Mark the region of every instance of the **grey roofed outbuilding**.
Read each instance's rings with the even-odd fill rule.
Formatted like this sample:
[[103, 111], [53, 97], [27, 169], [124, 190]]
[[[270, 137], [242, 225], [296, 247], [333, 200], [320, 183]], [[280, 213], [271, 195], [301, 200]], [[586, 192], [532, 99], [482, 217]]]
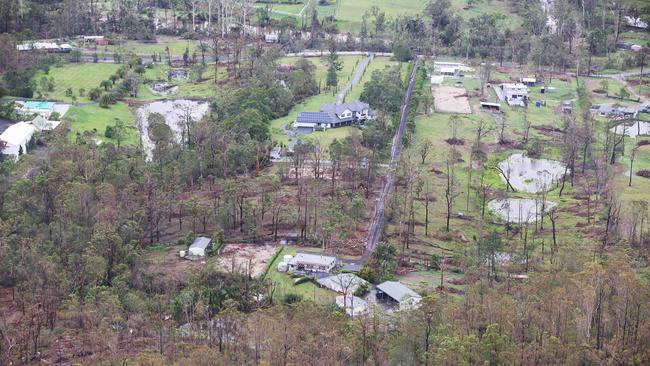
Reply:
[[210, 245], [211, 241], [211, 239], [206, 237], [197, 237], [190, 246], [190, 249], [195, 249], [193, 248], [201, 249], [205, 250]]
[[421, 296], [411, 289], [405, 286], [399, 282], [393, 281], [387, 281], [383, 283], [378, 285], [377, 289], [398, 302], [401, 302], [409, 298], [421, 298]]
[[341, 273], [327, 277], [318, 279], [317, 282], [322, 286], [332, 290], [336, 292], [343, 293], [351, 294], [355, 292], [361, 284], [367, 282], [363, 279], [353, 274], [349, 273]]

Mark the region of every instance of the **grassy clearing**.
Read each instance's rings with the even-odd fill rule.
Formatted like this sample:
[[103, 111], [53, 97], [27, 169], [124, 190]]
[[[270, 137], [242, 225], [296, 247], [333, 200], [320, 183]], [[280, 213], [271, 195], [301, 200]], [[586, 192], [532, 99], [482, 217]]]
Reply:
[[77, 133], [83, 134], [87, 132], [94, 134], [96, 138], [105, 142], [118, 143], [115, 139], [105, 137], [104, 134], [107, 126], [111, 126], [115, 124], [115, 119], [120, 119], [128, 126], [125, 138], [122, 143], [135, 146], [139, 143], [139, 139], [135, 124], [135, 117], [127, 105], [121, 101], [109, 108], [102, 108], [96, 105], [89, 105], [80, 107], [74, 106], [70, 108], [66, 116], [72, 120], [71, 127], [71, 138], [76, 139]]
[[[142, 85], [139, 92], [139, 99], [148, 100], [159, 99], [169, 97], [195, 97], [206, 98], [215, 96], [219, 86], [214, 84], [214, 68], [208, 66], [202, 76], [203, 79], [199, 82], [197, 73], [191, 70], [189, 79], [183, 80], [172, 80], [171, 83], [178, 86], [177, 93], [167, 96], [163, 96], [153, 93], [147, 85]], [[147, 68], [145, 75], [145, 84], [158, 80], [167, 81], [170, 68], [167, 64], [158, 64], [151, 68]], [[219, 67], [217, 80], [225, 79], [227, 73], [225, 67]]]
[[336, 14], [337, 24], [340, 30], [357, 32], [361, 30], [362, 16], [374, 6], [377, 6], [381, 11], [385, 12], [388, 17], [393, 18], [406, 14], [410, 15], [419, 14], [425, 7], [428, 1], [426, 0], [338, 0]]
[[275, 260], [271, 263], [267, 278], [275, 287], [274, 301], [281, 301], [286, 295], [291, 293], [299, 295], [304, 299], [313, 301], [319, 304], [329, 304], [334, 303], [335, 293], [326, 289], [321, 288], [312, 282], [306, 282], [298, 285], [294, 285], [294, 279], [289, 275], [285, 273], [281, 273], [277, 271], [277, 265], [283, 260], [283, 256], [288, 254], [295, 255], [297, 251], [293, 248], [285, 247]]
[[481, 1], [477, 2], [471, 7], [467, 7], [467, 0], [452, 0], [452, 5], [456, 10], [457, 13], [465, 20], [485, 14], [492, 14], [503, 15], [504, 17], [503, 21], [508, 25], [512, 27], [515, 27], [521, 24], [522, 20], [518, 15], [513, 13], [511, 3], [506, 1], [492, 0]]
[[[36, 73], [33, 80], [38, 87], [36, 90], [42, 93], [44, 98], [55, 99], [70, 102], [74, 98], [66, 96], [66, 89], [71, 88], [77, 101], [88, 101], [87, 96], [88, 90], [99, 87], [100, 82], [107, 79], [119, 69], [120, 65], [109, 63], [97, 63], [75, 64], [70, 63], [50, 68], [49, 72], [46, 76], [42, 71]], [[43, 76], [54, 79], [54, 92], [48, 92], [41, 89], [40, 85], [40, 81]], [[86, 96], [82, 97], [79, 91], [81, 88], [85, 89]]]
[[157, 43], [146, 43], [135, 41], [125, 41], [119, 44], [98, 47], [97, 52], [99, 53], [103, 52], [111, 54], [116, 52], [124, 54], [125, 53], [132, 53], [149, 56], [154, 53], [159, 54], [166, 54], [166, 48], [169, 47], [169, 50], [172, 55], [181, 55], [185, 52], [186, 48], [189, 49], [190, 56], [195, 51], [200, 57], [200, 53], [197, 49], [198, 41], [192, 40], [186, 40], [170, 37], [159, 37]]

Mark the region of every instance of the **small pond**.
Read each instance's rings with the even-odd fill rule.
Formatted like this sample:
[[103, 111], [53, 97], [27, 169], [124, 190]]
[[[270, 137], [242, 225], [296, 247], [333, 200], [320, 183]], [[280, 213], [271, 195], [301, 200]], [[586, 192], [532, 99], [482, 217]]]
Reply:
[[169, 77], [173, 80], [185, 80], [189, 78], [189, 70], [185, 69], [173, 69], [169, 70]]
[[[506, 222], [517, 223], [534, 222], [540, 218], [542, 211], [542, 202], [531, 199], [523, 199], [511, 198], [509, 199], [497, 199], [488, 203], [488, 208], [494, 213]], [[552, 201], [545, 201], [545, 205], [544, 210], [546, 211], [558, 205], [557, 203]]]
[[[565, 167], [562, 163], [552, 160], [530, 158], [523, 154], [513, 154], [507, 159], [500, 163], [499, 167], [508, 178], [511, 184], [516, 190], [531, 193], [536, 193], [552, 189], [554, 184], [560, 180], [565, 172]], [[506, 181], [502, 174], [501, 178]]]
[[650, 135], [650, 122], [638, 121], [632, 125], [628, 125], [622, 124], [609, 129], [613, 132], [619, 134], [625, 134], [631, 138], [635, 138], [640, 135]]
[[171, 83], [164, 81], [155, 81], [149, 85], [149, 89], [154, 93], [160, 95], [170, 95], [176, 93], [176, 92], [178, 88], [177, 86]]
[[148, 103], [143, 105], [136, 110], [137, 125], [142, 141], [147, 160], [151, 160], [154, 144], [150, 137], [148, 129], [149, 127], [149, 115], [153, 113], [160, 113], [164, 118], [166, 123], [172, 131], [177, 142], [181, 141], [184, 122], [188, 116], [192, 118], [192, 120], [197, 121], [201, 120], [208, 112], [209, 106], [208, 102], [182, 99], [158, 101]]

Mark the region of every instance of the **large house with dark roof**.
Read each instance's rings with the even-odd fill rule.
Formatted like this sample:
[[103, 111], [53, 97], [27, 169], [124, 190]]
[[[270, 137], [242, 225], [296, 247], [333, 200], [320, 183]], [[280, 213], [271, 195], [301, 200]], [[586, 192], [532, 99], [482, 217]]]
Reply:
[[373, 113], [368, 104], [359, 101], [355, 101], [350, 103], [336, 104], [324, 104], [321, 108], [319, 112], [301, 112], [297, 117], [295, 123], [295, 127], [300, 128], [309, 128], [314, 130], [334, 128], [343, 126], [363, 124], [367, 120], [373, 118]]

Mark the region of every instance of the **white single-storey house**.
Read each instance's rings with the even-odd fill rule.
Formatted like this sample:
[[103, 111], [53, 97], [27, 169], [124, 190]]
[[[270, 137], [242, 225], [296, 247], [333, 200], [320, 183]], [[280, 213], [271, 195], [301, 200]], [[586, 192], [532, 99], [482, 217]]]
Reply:
[[414, 291], [399, 282], [393, 281], [387, 281], [377, 286], [377, 292], [376, 297], [381, 300], [389, 301], [398, 305], [399, 310], [406, 310], [416, 308], [421, 300], [421, 296]]
[[288, 268], [290, 272], [295, 271], [319, 272], [328, 273], [335, 267], [337, 261], [335, 257], [326, 256], [315, 254], [299, 253], [287, 262]]
[[499, 85], [503, 92], [505, 96], [506, 102], [511, 106], [518, 106], [525, 107], [527, 103], [528, 99], [528, 90], [527, 86], [521, 83], [504, 83]]
[[209, 247], [211, 243], [211, 239], [206, 237], [197, 237], [190, 246], [188, 251], [188, 255], [193, 256], [205, 256], [207, 248]]
[[3, 132], [0, 136], [0, 140], [6, 143], [2, 153], [6, 155], [13, 155], [17, 160], [20, 153], [27, 153], [27, 147], [35, 132], [36, 132], [36, 128], [29, 122], [19, 122], [12, 125]]

